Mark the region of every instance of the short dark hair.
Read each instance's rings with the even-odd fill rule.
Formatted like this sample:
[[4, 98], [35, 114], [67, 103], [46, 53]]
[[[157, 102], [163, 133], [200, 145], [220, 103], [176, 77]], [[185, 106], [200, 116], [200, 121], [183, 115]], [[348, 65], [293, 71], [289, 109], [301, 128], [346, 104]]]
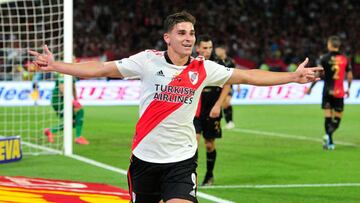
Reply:
[[211, 37], [209, 35], [205, 34], [204, 35], [200, 35], [198, 36], [196, 41], [196, 45], [200, 45], [201, 42], [205, 42], [212, 41]]
[[176, 24], [183, 22], [189, 22], [195, 25], [196, 21], [195, 17], [189, 13], [185, 11], [180, 11], [182, 12], [175, 13], [168, 16], [166, 18], [164, 22], [164, 28], [165, 32], [167, 32], [171, 31]]
[[330, 42], [333, 47], [336, 48], [340, 48], [341, 42], [340, 37], [333, 35], [335, 36], [331, 36], [328, 38], [328, 42]]
[[223, 43], [218, 43], [216, 47], [217, 48], [222, 48], [226, 50], [228, 49], [227, 45]]

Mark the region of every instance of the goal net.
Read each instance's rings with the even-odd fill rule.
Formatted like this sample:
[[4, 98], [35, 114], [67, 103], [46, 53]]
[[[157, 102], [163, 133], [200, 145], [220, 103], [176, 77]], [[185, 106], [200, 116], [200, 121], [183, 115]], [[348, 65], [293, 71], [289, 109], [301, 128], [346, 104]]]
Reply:
[[[29, 48], [42, 53], [42, 47], [46, 44], [53, 53], [56, 60], [62, 60], [64, 53], [64, 28], [64, 11], [63, 0], [0, 0], [0, 101], [0, 136], [20, 136], [22, 144], [22, 152], [25, 154], [59, 153], [63, 150], [63, 110], [62, 90], [54, 91], [55, 86], [59, 87], [62, 83], [58, 80], [62, 77], [54, 73], [48, 73], [36, 72], [31, 62], [32, 57], [28, 53]], [[54, 135], [53, 140], [49, 139], [49, 132]]]

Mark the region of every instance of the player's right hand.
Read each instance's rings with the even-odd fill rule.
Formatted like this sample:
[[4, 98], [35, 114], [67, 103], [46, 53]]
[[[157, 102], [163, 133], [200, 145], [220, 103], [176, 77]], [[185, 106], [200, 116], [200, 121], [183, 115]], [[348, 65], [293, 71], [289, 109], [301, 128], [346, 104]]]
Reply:
[[52, 65], [54, 61], [54, 57], [53, 55], [48, 48], [47, 45], [44, 45], [43, 48], [43, 53], [41, 54], [35, 51], [29, 50], [28, 53], [34, 56], [35, 56], [35, 60], [32, 61], [32, 63], [36, 66], [37, 70], [48, 72], [46, 71], [53, 71], [54, 69]]
[[311, 93], [311, 88], [307, 88], [306, 86], [305, 90], [305, 94], [308, 95], [312, 94]]
[[295, 82], [302, 84], [309, 83], [307, 82], [312, 82], [320, 80], [320, 72], [324, 70], [323, 69], [322, 67], [305, 67], [307, 64], [309, 60], [307, 57], [298, 67], [294, 73], [295, 75]]
[[216, 118], [220, 116], [221, 109], [221, 105], [214, 105], [210, 112], [209, 117], [212, 118]]

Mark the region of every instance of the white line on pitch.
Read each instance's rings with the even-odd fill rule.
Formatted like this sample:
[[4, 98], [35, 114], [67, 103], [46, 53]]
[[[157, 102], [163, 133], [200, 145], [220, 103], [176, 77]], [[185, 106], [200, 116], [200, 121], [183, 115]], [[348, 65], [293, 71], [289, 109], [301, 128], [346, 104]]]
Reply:
[[234, 188], [238, 188], [242, 189], [247, 188], [300, 188], [319, 187], [360, 187], [360, 183], [331, 183], [327, 184], [294, 184], [274, 185], [225, 185], [205, 186], [200, 188], [203, 189], [211, 189]]
[[[285, 138], [301, 140], [304, 140], [317, 142], [321, 142], [323, 141], [319, 138], [313, 138], [304, 136], [294, 135], [282, 133], [278, 133], [265, 131], [261, 131], [249, 129], [243, 129], [235, 128], [230, 130], [233, 130], [231, 131], [242, 132], [252, 134], [262, 135], [269, 136]], [[338, 145], [351, 146], [356, 147], [360, 147], [359, 145], [352, 143], [344, 142], [340, 141], [336, 141], [337, 146]]]
[[218, 203], [236, 203], [228, 200], [221, 199], [217, 197], [201, 192], [198, 191], [197, 194], [197, 196], [202, 198], [205, 199]]
[[87, 163], [91, 165], [93, 165], [104, 169], [118, 173], [126, 176], [127, 175], [127, 171], [123, 169], [117, 168], [103, 163], [95, 161], [96, 160], [88, 159], [88, 158], [77, 155], [70, 155], [67, 157], [70, 157], [77, 160]]
[[[62, 152], [58, 150], [54, 149], [48, 147], [35, 144], [29, 143], [31, 142], [22, 141], [20, 142], [26, 146], [33, 148], [39, 149], [47, 152], [50, 154], [62, 154]], [[28, 154], [33, 154], [35, 155], [42, 154], [41, 152], [37, 153], [33, 153], [31, 152]], [[26, 154], [25, 152], [24, 154]]]

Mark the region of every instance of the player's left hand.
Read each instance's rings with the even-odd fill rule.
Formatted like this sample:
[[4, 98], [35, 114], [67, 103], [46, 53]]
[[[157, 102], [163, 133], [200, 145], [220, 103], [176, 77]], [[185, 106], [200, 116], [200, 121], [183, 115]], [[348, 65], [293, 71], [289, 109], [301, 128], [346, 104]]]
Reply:
[[295, 82], [297, 82], [301, 84], [312, 82], [320, 80], [320, 72], [324, 69], [320, 67], [309, 67], [305, 68], [309, 60], [307, 57], [298, 67], [296, 71], [294, 72], [295, 76]]
[[32, 62], [36, 67], [36, 69], [45, 72], [54, 71], [53, 65], [54, 61], [54, 57], [52, 53], [47, 46], [48, 45], [44, 45], [43, 48], [43, 53], [39, 53], [35, 51], [29, 50], [28, 51], [29, 54], [34, 56], [35, 58]]
[[216, 105], [214, 105], [210, 112], [209, 116], [212, 118], [216, 118], [220, 116], [221, 106], [220, 104], [220, 106]]

